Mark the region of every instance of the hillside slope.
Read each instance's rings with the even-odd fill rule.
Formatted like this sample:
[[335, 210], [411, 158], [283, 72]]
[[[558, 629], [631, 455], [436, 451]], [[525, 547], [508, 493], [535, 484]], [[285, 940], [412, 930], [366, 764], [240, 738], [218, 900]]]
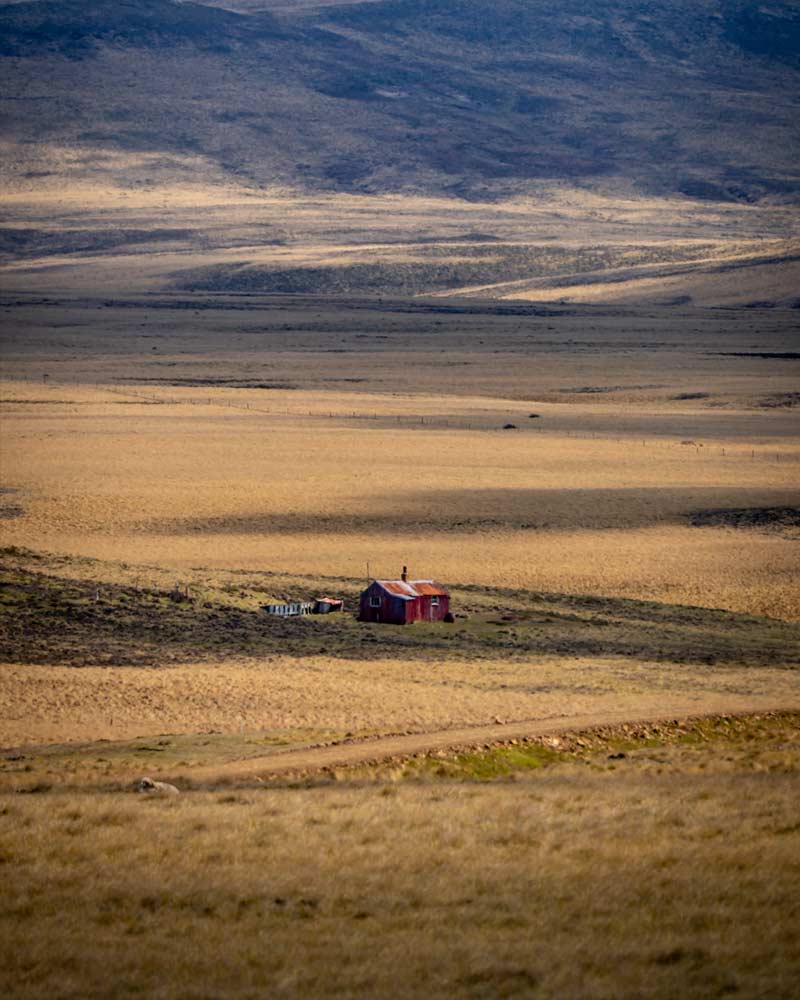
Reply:
[[796, 153], [800, 136], [800, 12], [794, 3], [775, 2], [764, 8], [738, 0], [623, 0], [610, 6], [595, 0], [496, 0], [386, 0], [342, 5], [290, 3], [241, 4], [240, 10], [160, 0], [123, 3], [106, 0], [41, 0], [0, 6], [0, 84], [6, 184], [19, 189], [113, 174], [116, 183], [144, 186], [184, 178], [347, 192], [420, 192], [484, 198], [504, 197], [555, 181], [725, 201], [794, 200], [800, 190]]

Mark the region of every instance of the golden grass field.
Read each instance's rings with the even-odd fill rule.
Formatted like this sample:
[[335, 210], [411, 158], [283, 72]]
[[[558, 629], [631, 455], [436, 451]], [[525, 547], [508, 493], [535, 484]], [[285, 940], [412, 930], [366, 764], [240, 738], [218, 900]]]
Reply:
[[[239, 33], [177, 35], [171, 24], [211, 15], [169, 3], [102, 3], [29, 5], [0, 54], [10, 74], [0, 156], [0, 1000], [796, 1000], [800, 994], [800, 230], [788, 130], [796, 28], [789, 3], [692, 5], [570, 6], [514, 38], [537, 4], [387, 3], [374, 33], [358, 11], [318, 14], [355, 0], [210, 0], [229, 10], [307, 14]], [[397, 578], [403, 568], [448, 587], [456, 621], [399, 627], [355, 621], [358, 594], [369, 577]], [[278, 619], [265, 604], [342, 596], [345, 614]], [[162, 795], [135, 792], [142, 777], [176, 783]]]
[[[697, 509], [781, 506], [797, 498], [800, 446], [795, 439], [769, 437], [771, 416], [751, 418], [758, 435], [688, 444], [666, 437], [546, 433], [549, 420], [558, 421], [560, 404], [537, 404], [543, 430], [530, 431], [526, 407], [512, 400], [274, 391], [265, 394], [225, 389], [161, 390], [164, 406], [87, 387], [4, 384], [4, 475], [26, 512], [2, 524], [3, 543], [173, 569], [179, 577], [194, 567], [260, 569], [307, 574], [359, 576], [394, 576], [405, 563], [417, 574], [454, 582], [576, 593], [597, 593], [793, 618], [800, 616], [797, 548], [778, 533], [691, 527], [687, 516]], [[521, 425], [522, 434], [499, 430], [510, 415]], [[355, 412], [377, 416], [378, 427], [347, 417]], [[603, 405], [584, 408], [587, 428]], [[427, 414], [428, 426], [409, 424], [415, 413]], [[659, 417], [658, 405], [646, 407], [645, 420]]]
[[[798, 839], [798, 437], [793, 312], [497, 308], [482, 302], [392, 303], [231, 296], [91, 297], [5, 299], [0, 530], [4, 576], [0, 607], [0, 991], [13, 997], [555, 997], [794, 996], [800, 966], [797, 941]], [[453, 590], [455, 625], [363, 626], [348, 615], [279, 623], [259, 611], [266, 601], [342, 593], [351, 613], [369, 564], [370, 575], [435, 577]], [[586, 734], [568, 743], [496, 746], [492, 730], [582, 718], [679, 718], [747, 712], [748, 718], [659, 732]], [[405, 733], [419, 739], [421, 758], [364, 765], [362, 739]], [[308, 756], [305, 774], [261, 785], [256, 768], [291, 750]], [[324, 771], [314, 764], [320, 745], [351, 741], [360, 766]], [[461, 725], [485, 732], [480, 750], [424, 753]], [[179, 780], [183, 793], [168, 800], [130, 794], [141, 775]], [[192, 595], [180, 606], [167, 595], [177, 582]], [[49, 273], [37, 264], [25, 278], [30, 290]], [[122, 285], [132, 263], [110, 260]], [[50, 274], [70, 285], [70, 266]]]
[[3, 871], [0, 989], [16, 997], [141, 996], [533, 997], [795, 996], [800, 957], [798, 939], [797, 715], [679, 728], [673, 735], [587, 741], [573, 753], [512, 750], [459, 760], [455, 767], [506, 774], [499, 782], [441, 777], [452, 764], [431, 760], [426, 777], [406, 782], [369, 779], [313, 786], [198, 793], [169, 799], [86, 793], [4, 796], [0, 808], [0, 861]]
[[[223, 665], [191, 664], [160, 669], [47, 666], [18, 664], [6, 665], [0, 675], [0, 742], [7, 746], [124, 739], [173, 733], [218, 732], [253, 735], [281, 733], [292, 743], [313, 743], [321, 733], [334, 735], [432, 731], [502, 720], [549, 718], [614, 711], [659, 715], [680, 712], [688, 706], [696, 713], [713, 712], [723, 703], [727, 711], [800, 703], [796, 677], [788, 669], [683, 667], [625, 660], [540, 657], [534, 661], [379, 661], [375, 663], [311, 655], [300, 662], [285, 657], [263, 662], [235, 661]], [[163, 770], [159, 757], [151, 767]]]

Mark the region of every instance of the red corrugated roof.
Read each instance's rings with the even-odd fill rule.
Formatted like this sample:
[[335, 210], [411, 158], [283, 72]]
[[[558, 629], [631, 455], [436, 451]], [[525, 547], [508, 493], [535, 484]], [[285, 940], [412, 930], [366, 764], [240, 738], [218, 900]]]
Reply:
[[426, 581], [378, 580], [377, 583], [388, 592], [405, 599], [411, 599], [421, 596], [449, 596], [447, 591], [431, 581]]
[[448, 596], [448, 592], [444, 589], [432, 581], [413, 581], [412, 585], [420, 595], [429, 596]]

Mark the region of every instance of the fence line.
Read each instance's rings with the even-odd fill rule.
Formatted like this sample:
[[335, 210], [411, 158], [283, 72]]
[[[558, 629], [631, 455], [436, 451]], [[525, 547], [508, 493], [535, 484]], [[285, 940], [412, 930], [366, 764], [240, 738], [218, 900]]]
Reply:
[[[311, 419], [339, 421], [346, 420], [377, 423], [413, 430], [422, 427], [433, 429], [474, 430], [500, 432], [508, 430], [502, 426], [488, 426], [478, 421], [464, 421], [427, 415], [416, 415], [365, 413], [356, 411], [338, 412], [316, 412], [312, 410], [256, 405], [250, 402], [206, 397], [164, 397], [150, 392], [95, 384], [96, 389], [164, 405], [182, 405], [222, 407], [248, 413], [272, 416], [306, 417]], [[673, 438], [664, 434], [641, 439], [641, 447], [680, 447], [686, 455], [692, 451], [698, 455], [755, 460], [789, 463], [800, 463], [800, 453], [782, 452], [770, 448], [761, 450], [752, 447], [743, 449], [715, 443]], [[559, 431], [537, 423], [524, 423], [524, 430], [540, 433], [550, 431], [580, 440], [613, 440], [617, 443], [630, 443], [637, 438], [633, 432], [626, 438], [600, 432], [567, 429]], [[522, 429], [521, 425], [514, 425], [514, 430]], [[511, 416], [507, 419], [523, 419]]]

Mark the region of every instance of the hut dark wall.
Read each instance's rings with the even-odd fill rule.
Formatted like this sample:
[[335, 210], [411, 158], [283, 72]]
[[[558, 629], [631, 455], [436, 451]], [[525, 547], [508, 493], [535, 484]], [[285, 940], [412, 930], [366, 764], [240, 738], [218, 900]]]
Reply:
[[393, 594], [382, 587], [380, 583], [374, 581], [361, 595], [359, 620], [384, 623], [404, 624], [408, 621], [406, 604], [411, 603], [401, 596]]

